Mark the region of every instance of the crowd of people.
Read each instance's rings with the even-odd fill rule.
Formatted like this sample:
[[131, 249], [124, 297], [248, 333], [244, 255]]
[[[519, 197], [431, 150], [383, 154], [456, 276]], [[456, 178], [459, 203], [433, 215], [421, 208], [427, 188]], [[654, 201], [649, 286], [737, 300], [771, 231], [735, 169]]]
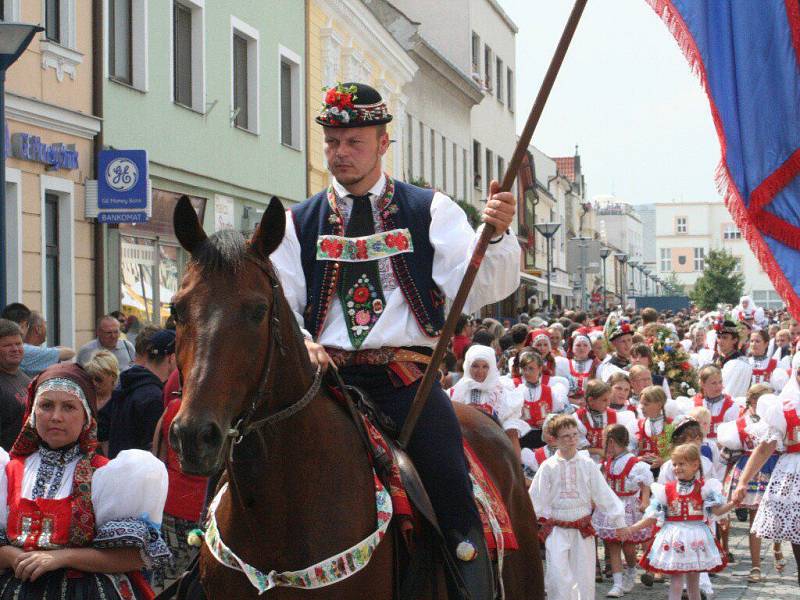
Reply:
[[46, 346], [46, 324], [41, 315], [16, 302], [5, 307], [0, 316], [0, 569], [0, 598], [149, 598], [185, 570], [195, 551], [188, 544], [189, 533], [198, 526], [208, 480], [184, 474], [167, 439], [167, 431], [180, 406], [179, 377], [175, 360], [175, 328], [144, 325], [118, 312], [103, 316], [97, 323], [96, 338], [78, 350]]
[[777, 571], [786, 566], [782, 544], [789, 544], [800, 567], [800, 324], [783, 311], [765, 311], [744, 296], [738, 306], [709, 311], [658, 312], [650, 308], [604, 313], [564, 312], [553, 318], [521, 314], [516, 323], [463, 316], [441, 370], [441, 380], [453, 401], [467, 403], [491, 415], [505, 430], [520, 455], [545, 547], [547, 598], [594, 598], [595, 583], [611, 578], [610, 598], [634, 592], [636, 585], [653, 586], [669, 578], [669, 598], [707, 598], [713, 594], [712, 575], [737, 560], [727, 548], [730, 517], [751, 522], [749, 582], [762, 582], [761, 539], [771, 539]]

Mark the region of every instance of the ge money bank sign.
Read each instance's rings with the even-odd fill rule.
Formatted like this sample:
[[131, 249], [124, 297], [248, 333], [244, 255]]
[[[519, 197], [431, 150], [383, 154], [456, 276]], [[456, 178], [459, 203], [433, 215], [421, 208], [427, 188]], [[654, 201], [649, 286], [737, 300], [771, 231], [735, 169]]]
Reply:
[[148, 165], [146, 150], [104, 150], [99, 153], [98, 170], [98, 221], [102, 223], [142, 223], [147, 221], [148, 183]]

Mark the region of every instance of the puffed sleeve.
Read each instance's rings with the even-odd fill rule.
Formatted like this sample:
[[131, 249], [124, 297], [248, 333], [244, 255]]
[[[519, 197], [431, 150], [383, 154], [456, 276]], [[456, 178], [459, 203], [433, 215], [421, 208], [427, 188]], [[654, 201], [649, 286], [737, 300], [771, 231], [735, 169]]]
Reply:
[[567, 393], [561, 386], [556, 386], [551, 388], [552, 392], [553, 408], [553, 413], [564, 413], [567, 409], [569, 405]]
[[520, 436], [524, 435], [530, 430], [530, 426], [522, 419], [522, 410], [524, 402], [524, 396], [519, 390], [506, 388], [502, 390], [500, 408], [498, 411], [498, 417], [505, 430], [517, 430]]
[[649, 464], [643, 461], [639, 461], [634, 466], [628, 476], [626, 483], [637, 485], [643, 484], [649, 487], [654, 481], [653, 474]]
[[278, 276], [284, 294], [304, 336], [309, 339], [313, 336], [304, 329], [304, 320], [302, 316], [306, 305], [306, 282], [301, 261], [301, 249], [296, 233], [291, 210], [286, 210], [286, 227], [283, 240], [276, 250], [269, 256]]
[[160, 534], [161, 524], [168, 486], [168, 477], [164, 464], [150, 453], [140, 450], [133, 449], [124, 451], [106, 465], [96, 470], [92, 480], [92, 502], [94, 507], [97, 533], [92, 545], [99, 548], [137, 547], [147, 568], [160, 568], [169, 563], [170, 553]]
[[6, 466], [10, 459], [9, 455], [4, 449], [0, 448], [0, 545], [8, 543], [6, 535], [8, 516], [7, 493], [7, 483]]
[[654, 483], [650, 485], [651, 493], [651, 500], [649, 505], [644, 514], [644, 518], [655, 518], [657, 521], [656, 525], [659, 527], [663, 526], [667, 515], [667, 502], [665, 490], [665, 486], [659, 483]]
[[783, 450], [783, 441], [786, 435], [787, 427], [784, 411], [784, 405], [781, 399], [775, 396], [769, 396], [765, 395], [759, 399], [757, 411], [761, 418], [759, 422], [751, 424], [746, 431], [751, 434], [758, 443], [776, 441], [778, 446], [777, 450]]
[[718, 479], [710, 479], [705, 482], [701, 490], [701, 495], [703, 498], [703, 504], [706, 515], [709, 519], [714, 519], [718, 517], [711, 512], [711, 510], [716, 507], [725, 504], [725, 498], [722, 493], [723, 489], [722, 484]]
[[736, 421], [729, 421], [719, 425], [717, 429], [717, 441], [719, 445], [730, 450], [737, 451], [742, 449], [741, 441], [739, 435]]
[[617, 422], [622, 425], [628, 430], [629, 437], [635, 444], [638, 427], [636, 415], [632, 411], [626, 410], [617, 411]]

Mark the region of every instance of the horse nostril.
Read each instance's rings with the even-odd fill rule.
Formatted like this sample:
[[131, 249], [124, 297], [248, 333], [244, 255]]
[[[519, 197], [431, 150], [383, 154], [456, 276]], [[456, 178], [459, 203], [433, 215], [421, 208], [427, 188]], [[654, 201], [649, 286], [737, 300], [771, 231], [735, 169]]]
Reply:
[[202, 440], [203, 444], [210, 448], [217, 448], [221, 445], [222, 439], [222, 434], [220, 429], [215, 423], [208, 423], [201, 429], [200, 438]]
[[170, 444], [174, 450], [180, 453], [181, 449], [181, 443], [179, 430], [180, 426], [178, 421], [173, 421], [169, 429], [168, 436]]

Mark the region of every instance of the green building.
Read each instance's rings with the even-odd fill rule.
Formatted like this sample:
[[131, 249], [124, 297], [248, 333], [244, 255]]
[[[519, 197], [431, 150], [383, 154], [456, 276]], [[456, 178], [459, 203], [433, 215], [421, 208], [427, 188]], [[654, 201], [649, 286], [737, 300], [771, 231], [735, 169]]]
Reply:
[[286, 205], [306, 198], [306, 144], [304, 106], [305, 3], [298, 0], [106, 0], [103, 18], [103, 79], [98, 91], [102, 94], [103, 147], [117, 149], [146, 149], [151, 187], [152, 211], [148, 223], [105, 226], [105, 309], [119, 309], [144, 321], [164, 322], [186, 258], [172, 231], [172, 209], [181, 194], [190, 195], [208, 233], [224, 228], [252, 232], [271, 196], [278, 196]]

